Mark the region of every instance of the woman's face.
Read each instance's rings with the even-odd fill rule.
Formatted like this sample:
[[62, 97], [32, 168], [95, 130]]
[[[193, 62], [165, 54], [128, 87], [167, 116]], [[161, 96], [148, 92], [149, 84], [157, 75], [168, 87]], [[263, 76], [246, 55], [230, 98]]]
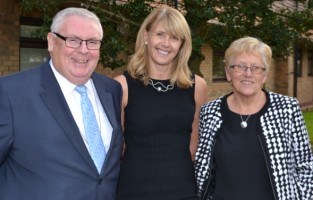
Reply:
[[[227, 79], [232, 85], [235, 93], [245, 96], [249, 97], [261, 92], [263, 85], [266, 81], [267, 77], [267, 73], [264, 65], [262, 61], [260, 53], [243, 53], [236, 56], [229, 62], [230, 64], [229, 66], [225, 66], [225, 70]], [[251, 66], [255, 70], [251, 70]], [[245, 69], [245, 66], [249, 68]]]
[[159, 66], [168, 67], [172, 67], [172, 63], [174, 59], [178, 53], [182, 44], [182, 39], [178, 37], [171, 35], [167, 33], [162, 25], [163, 24], [159, 24], [149, 31], [145, 32], [145, 37], [144, 37], [146, 44], [149, 56], [149, 63], [150, 67]]

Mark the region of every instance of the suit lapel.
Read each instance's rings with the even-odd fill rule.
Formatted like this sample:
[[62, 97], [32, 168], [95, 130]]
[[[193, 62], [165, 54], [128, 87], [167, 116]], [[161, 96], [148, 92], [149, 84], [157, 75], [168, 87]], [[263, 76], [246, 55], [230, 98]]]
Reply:
[[90, 166], [92, 169], [97, 170], [91, 158], [85, 145], [75, 121], [71, 113], [63, 94], [59, 85], [55, 77], [49, 64], [46, 62], [42, 68], [42, 72], [41, 74], [42, 80], [41, 84], [44, 90], [41, 94], [41, 96], [46, 105], [54, 117], [58, 124], [63, 130], [66, 135], [72, 143], [72, 144]]
[[[110, 144], [110, 147], [107, 153], [106, 160], [110, 159], [111, 151], [112, 151], [112, 147], [115, 142], [116, 138], [117, 137], [115, 133], [118, 129], [118, 125], [116, 119], [116, 118], [113, 101], [112, 94], [106, 91], [106, 87], [108, 87], [109, 86], [105, 84], [95, 75], [94, 74], [92, 78], [97, 92], [101, 103], [106, 114], [111, 125], [113, 129], [112, 132], [112, 136]], [[106, 162], [105, 160], [104, 165]]]
[[116, 121], [114, 108], [113, 101], [111, 94], [105, 91], [105, 87], [102, 83], [103, 88], [98, 88], [99, 86], [98, 87], [95, 80], [95, 87], [97, 91], [99, 98], [105, 112], [108, 117], [110, 123], [114, 130], [115, 126], [116, 128], [117, 123]]

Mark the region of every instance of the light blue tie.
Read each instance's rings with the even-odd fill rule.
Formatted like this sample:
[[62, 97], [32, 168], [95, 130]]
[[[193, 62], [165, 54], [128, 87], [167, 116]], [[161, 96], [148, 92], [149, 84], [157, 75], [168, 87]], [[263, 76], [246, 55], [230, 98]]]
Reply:
[[83, 118], [84, 127], [88, 145], [89, 146], [90, 154], [100, 174], [102, 167], [106, 154], [106, 153], [99, 128], [95, 115], [90, 99], [88, 97], [85, 85], [80, 85], [75, 88], [75, 89], [81, 96], [81, 106]]

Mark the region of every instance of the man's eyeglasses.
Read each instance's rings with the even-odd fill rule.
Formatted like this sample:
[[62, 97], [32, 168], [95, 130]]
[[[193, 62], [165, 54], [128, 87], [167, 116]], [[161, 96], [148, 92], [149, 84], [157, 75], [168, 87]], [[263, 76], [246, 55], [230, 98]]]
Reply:
[[70, 48], [79, 48], [84, 41], [86, 42], [86, 45], [87, 49], [92, 50], [96, 50], [100, 49], [102, 41], [100, 40], [83, 40], [75, 37], [66, 37], [59, 34], [60, 33], [53, 32], [56, 36], [65, 41], [65, 45]]
[[243, 64], [239, 64], [237, 65], [229, 65], [229, 69], [230, 68], [234, 69], [235, 72], [242, 73], [247, 71], [248, 69], [248, 68], [250, 69], [252, 74], [259, 74], [265, 71], [266, 69], [264, 67], [256, 66], [251, 66], [249, 67], [247, 66]]

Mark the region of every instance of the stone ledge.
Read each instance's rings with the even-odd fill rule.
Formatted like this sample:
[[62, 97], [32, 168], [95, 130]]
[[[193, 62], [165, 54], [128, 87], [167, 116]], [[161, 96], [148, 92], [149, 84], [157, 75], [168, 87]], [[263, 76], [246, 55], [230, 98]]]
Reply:
[[302, 111], [313, 111], [313, 101], [308, 102], [300, 103], [300, 107]]

